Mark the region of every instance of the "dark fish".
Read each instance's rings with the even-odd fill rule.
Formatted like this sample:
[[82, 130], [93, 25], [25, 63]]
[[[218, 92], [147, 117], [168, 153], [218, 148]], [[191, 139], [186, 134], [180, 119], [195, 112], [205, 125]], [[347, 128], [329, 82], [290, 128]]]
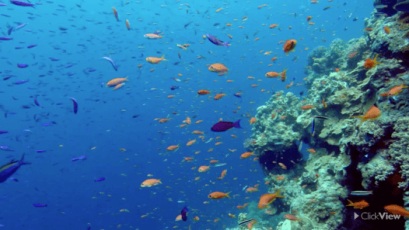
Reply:
[[47, 204], [43, 203], [33, 203], [33, 206], [37, 208], [43, 208], [49, 206]]
[[34, 103], [36, 106], [40, 106], [39, 102], [38, 101], [36, 96], [34, 99]]
[[80, 155], [82, 156], [75, 157], [70, 160], [74, 162], [76, 161], [88, 159], [87, 158], [85, 155]]
[[30, 81], [28, 80], [16, 80], [18, 81], [14, 81], [13, 84], [18, 85], [24, 84]]
[[27, 68], [28, 66], [28, 64], [18, 63], [17, 66], [19, 68]]
[[33, 48], [37, 46], [36, 44], [31, 44], [33, 45], [28, 45], [27, 48], [29, 49]]
[[243, 225], [250, 222], [254, 220], [255, 219], [249, 219], [239, 222], [239, 225]]
[[240, 119], [234, 122], [224, 121], [220, 121], [215, 124], [211, 127], [211, 130], [215, 132], [223, 132], [228, 130], [234, 127], [235, 128], [241, 128], [240, 123]]
[[330, 9], [331, 7], [332, 6], [327, 6], [323, 8], [324, 11]]
[[206, 36], [210, 42], [211, 42], [216, 45], [221, 46], [229, 46], [231, 45], [227, 42], [224, 42], [220, 40], [214, 36], [210, 34], [206, 34]]
[[9, 132], [6, 130], [0, 130], [0, 134], [5, 134]]
[[114, 59], [112, 59], [109, 57], [101, 57], [104, 59], [110, 62], [112, 66], [115, 70], [116, 72], [118, 69], [118, 67], [113, 60]]
[[170, 89], [173, 90], [178, 89], [180, 87], [178, 86], [171, 86]]
[[241, 92], [237, 92], [233, 94], [235, 97], [241, 98], [242, 96], [241, 97], [242, 93]]
[[46, 150], [38, 149], [40, 150], [35, 150], [37, 154], [38, 153], [42, 153], [46, 152]]
[[71, 97], [70, 99], [72, 100], [73, 104], [73, 110], [74, 114], [77, 114], [78, 110], [78, 104], [76, 100], [76, 99]]
[[106, 178], [104, 177], [101, 177], [97, 178], [93, 181], [96, 182], [100, 182], [105, 181]]
[[351, 191], [350, 195], [355, 196], [366, 196], [371, 195], [374, 193], [371, 191], [365, 191], [361, 190], [357, 190], [355, 191]]
[[34, 7], [34, 4], [27, 2], [20, 1], [14, 0], [10, 0], [10, 4], [11, 3], [18, 6], [27, 7]]
[[13, 39], [14, 38], [8, 37], [0, 37], [0, 41], [8, 41]]
[[4, 145], [0, 145], [0, 150], [7, 151], [15, 151], [13, 150], [8, 146]]
[[22, 165], [28, 164], [30, 163], [24, 162], [24, 153], [19, 161], [13, 160], [6, 164], [0, 167], [0, 183], [5, 181], [17, 171]]
[[187, 221], [187, 216], [188, 208], [185, 206], [181, 211], [182, 220], [185, 221]]

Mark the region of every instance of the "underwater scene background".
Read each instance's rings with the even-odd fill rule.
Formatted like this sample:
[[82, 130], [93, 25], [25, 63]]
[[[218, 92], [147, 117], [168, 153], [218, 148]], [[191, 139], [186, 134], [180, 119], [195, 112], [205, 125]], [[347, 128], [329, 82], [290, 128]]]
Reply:
[[257, 1], [28, 1], [3, 0], [0, 4], [0, 111], [0, 205], [0, 229], [304, 229], [405, 229], [405, 219], [408, 215], [408, 112], [409, 3], [405, 1], [343, 1], [339, 0]]

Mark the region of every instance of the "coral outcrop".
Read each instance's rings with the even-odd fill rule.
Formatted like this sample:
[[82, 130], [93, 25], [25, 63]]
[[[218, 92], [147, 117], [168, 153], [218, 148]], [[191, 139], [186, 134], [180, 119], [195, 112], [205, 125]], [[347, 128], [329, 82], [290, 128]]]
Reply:
[[[346, 42], [334, 40], [329, 47], [319, 47], [311, 52], [308, 61], [306, 84], [309, 94], [304, 98], [299, 98], [291, 93], [277, 92], [266, 104], [257, 108], [257, 121], [253, 127], [251, 138], [244, 144], [248, 149], [255, 152], [269, 175], [266, 180], [271, 186], [281, 188], [285, 204], [277, 212], [292, 213], [300, 220], [296, 222], [288, 220], [283, 221], [278, 225], [277, 229], [333, 229], [366, 226], [380, 223], [348, 222], [354, 210], [347, 206], [347, 200], [371, 199], [369, 210], [383, 212], [383, 206], [393, 203], [408, 207], [409, 166], [409, 88], [409, 14], [406, 9], [409, 5], [407, 1], [387, 1], [379, 0], [374, 3], [378, 11], [365, 21], [365, 33], [363, 37]], [[350, 193], [357, 190], [366, 192], [370, 197], [353, 197]], [[277, 181], [273, 175], [282, 174], [288, 180], [284, 183]], [[393, 223], [393, 228], [404, 228], [404, 219]], [[380, 110], [379, 114], [366, 114], [373, 105]], [[401, 86], [401, 90], [393, 91], [397, 86]]]

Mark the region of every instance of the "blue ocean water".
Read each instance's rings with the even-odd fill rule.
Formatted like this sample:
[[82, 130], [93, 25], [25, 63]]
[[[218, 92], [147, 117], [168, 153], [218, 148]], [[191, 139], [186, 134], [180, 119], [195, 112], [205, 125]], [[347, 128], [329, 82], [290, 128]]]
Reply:
[[[22, 166], [10, 179], [0, 185], [0, 229], [174, 229], [222, 229], [237, 226], [237, 219], [228, 217], [228, 213], [236, 215], [241, 212], [235, 206], [257, 201], [260, 193], [244, 193], [243, 188], [260, 184], [259, 190], [264, 190], [263, 170], [254, 158], [240, 159], [240, 154], [246, 151], [242, 143], [252, 134], [249, 118], [255, 115], [257, 107], [264, 104], [274, 92], [281, 90], [291, 91], [297, 94], [304, 90], [303, 82], [308, 53], [318, 46], [328, 46], [336, 37], [345, 40], [362, 36], [365, 19], [373, 10], [372, 1], [319, 1], [318, 5], [306, 1], [216, 1], [79, 1], [32, 1], [35, 7], [23, 7], [4, 0], [0, 9], [0, 37], [13, 39], [0, 41], [0, 73], [2, 79], [0, 89], [0, 129], [9, 132], [0, 135], [0, 145], [9, 149], [0, 150], [0, 165], [25, 155], [25, 160], [31, 164]], [[242, 128], [219, 133], [210, 132], [210, 127], [220, 119], [231, 121], [241, 119]], [[229, 68], [228, 74], [221, 76], [208, 71], [208, 65], [219, 61]], [[123, 87], [115, 91], [104, 85], [112, 78], [128, 76], [128, 80]], [[280, 72], [287, 68], [287, 82], [267, 78], [263, 75], [268, 71]], [[216, 46], [203, 37], [206, 32], [232, 44], [228, 47]], [[208, 164], [212, 158], [227, 165], [220, 167], [212, 166], [207, 173], [198, 173], [197, 167]], [[297, 44], [295, 50], [287, 55], [282, 51], [283, 41], [296, 38]], [[230, 199], [210, 200], [207, 196], [214, 191], [230, 192]], [[140, 184], [147, 178], [161, 179], [162, 184], [149, 188], [141, 188]], [[175, 222], [176, 217], [185, 205], [189, 208], [188, 221]], [[156, 65], [145, 62], [147, 56], [163, 56], [167, 59]], [[160, 31], [163, 38], [149, 41], [143, 34]], [[111, 57], [119, 67], [116, 72], [104, 57]], [[208, 89], [212, 94], [205, 96], [197, 96], [198, 89]], [[74, 113], [71, 97], [77, 99], [79, 106], [78, 113]], [[203, 140], [191, 133], [194, 129], [204, 131]], [[224, 180], [216, 179], [224, 168], [228, 170]], [[217, 92], [226, 94], [220, 101], [212, 98]], [[192, 119], [192, 124], [180, 127], [187, 116]], [[169, 145], [179, 145], [178, 151], [166, 151]], [[179, 49], [176, 44], [190, 44], [187, 50]], [[118, 11], [119, 21], [114, 18], [112, 6]], [[168, 122], [160, 124], [156, 118], [169, 118]], [[306, 17], [310, 15], [315, 25], [308, 25]], [[34, 203], [48, 204], [46, 208], [34, 207]], [[186, 142], [193, 139], [198, 140], [191, 146], [186, 146]], [[71, 161], [78, 156], [86, 156], [85, 160]], [[130, 21], [131, 29], [127, 31], [125, 19]], [[278, 28], [269, 29], [269, 24], [278, 23]], [[184, 157], [194, 157], [192, 162], [183, 161]], [[19, 68], [17, 64], [28, 64], [27, 68]], [[285, 89], [292, 80], [295, 86]], [[103, 176], [106, 180], [94, 182]], [[233, 96], [240, 91], [241, 97]], [[197, 215], [200, 221], [192, 220]], [[29, 82], [19, 84], [22, 79]], [[272, 57], [278, 57], [274, 63]], [[268, 5], [259, 9], [262, 4]]]

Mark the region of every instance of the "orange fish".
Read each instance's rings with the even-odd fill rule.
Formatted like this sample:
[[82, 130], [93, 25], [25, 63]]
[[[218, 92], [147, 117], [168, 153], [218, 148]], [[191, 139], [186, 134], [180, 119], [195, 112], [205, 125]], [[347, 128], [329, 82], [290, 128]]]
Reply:
[[182, 215], [180, 214], [176, 216], [175, 221], [181, 221], [182, 219]]
[[350, 200], [348, 200], [349, 204], [345, 206], [353, 206], [354, 209], [361, 209], [365, 208], [369, 206], [369, 203], [364, 200], [362, 200], [358, 202], [353, 202]]
[[380, 64], [377, 60], [378, 55], [377, 53], [373, 59], [369, 58], [366, 59], [363, 66], [364, 66], [365, 69], [370, 69], [374, 67], [379, 64]]
[[386, 93], [379, 94], [382, 96], [394, 96], [402, 92], [404, 88], [408, 88], [409, 87], [403, 84], [399, 85], [393, 87]]
[[254, 124], [257, 120], [255, 117], [251, 117], [249, 121], [250, 124]]
[[122, 83], [115, 85], [113, 89], [114, 90], [116, 90], [124, 86], [125, 84], [126, 83]]
[[169, 151], [173, 151], [178, 149], [179, 147], [179, 145], [171, 145], [167, 147], [168, 152]]
[[268, 193], [261, 195], [259, 200], [258, 207], [259, 209], [263, 209], [268, 207], [276, 198], [282, 198], [284, 197], [280, 195], [280, 191], [278, 190], [277, 192], [273, 193]]
[[212, 159], [211, 161], [210, 159], [210, 164], [215, 164], [219, 162], [219, 160]]
[[259, 187], [253, 186], [255, 187], [250, 187], [246, 188], [245, 192], [247, 193], [251, 193], [259, 191], [258, 188]]
[[164, 58], [164, 54], [162, 57], [155, 57], [151, 56], [146, 58], [146, 61], [152, 64], [157, 64], [164, 60], [167, 60]]
[[125, 22], [126, 24], [127, 30], [131, 30], [131, 28], [130, 23], [128, 19], [127, 18]]
[[301, 109], [304, 110], [309, 110], [314, 108], [314, 106], [309, 104], [307, 105], [305, 105], [301, 106]]
[[316, 152], [317, 151], [313, 148], [309, 148], [308, 150], [307, 148], [307, 152], [312, 153], [310, 154], [315, 154]]
[[272, 71], [267, 72], [265, 75], [267, 78], [275, 78], [280, 76], [280, 73]]
[[285, 213], [284, 218], [292, 221], [298, 221], [298, 218], [294, 215], [290, 214], [286, 214]]
[[221, 180], [225, 177], [227, 173], [227, 169], [224, 169], [221, 173], [219, 177], [217, 178], [220, 180]]
[[220, 94], [216, 94], [214, 97], [214, 100], [219, 100], [225, 96], [227, 94], [222, 93], [218, 93]]
[[274, 29], [274, 28], [278, 27], [278, 24], [270, 24], [269, 27], [270, 29]]
[[403, 207], [395, 204], [390, 204], [392, 205], [388, 205], [384, 206], [384, 209], [388, 212], [392, 214], [400, 215], [405, 217], [409, 217], [409, 211]]
[[162, 38], [162, 36], [158, 34], [152, 33], [148, 33], [144, 35], [145, 38], [152, 39], [158, 39]]
[[296, 46], [297, 42], [295, 39], [291, 39], [289, 40], [288, 40], [284, 43], [283, 50], [286, 54], [293, 50], [294, 50], [295, 46]]
[[162, 183], [159, 179], [155, 179], [151, 178], [152, 179], [146, 179], [146, 180], [142, 182], [140, 186], [143, 187], [150, 187], [155, 186]]
[[248, 158], [253, 155], [253, 152], [251, 152], [247, 151], [249, 152], [244, 152], [244, 153], [240, 155], [240, 159], [244, 159]]
[[199, 95], [205, 95], [210, 94], [210, 91], [209, 90], [201, 89], [202, 90], [198, 90], [197, 93]]
[[185, 121], [184, 119], [183, 122], [184, 123], [190, 125], [191, 123], [191, 118], [190, 117], [186, 117]]
[[204, 132], [199, 130], [195, 130], [191, 132], [193, 133], [191, 134], [203, 135], [204, 133]]
[[228, 198], [230, 198], [229, 195], [230, 192], [226, 193], [222, 192], [215, 191], [217, 192], [213, 192], [208, 195], [208, 198], [215, 199]]
[[127, 77], [123, 78], [114, 78], [107, 82], [106, 85], [109, 87], [115, 87], [115, 86], [125, 82], [127, 81]]
[[118, 14], [118, 13], [115, 7], [112, 7], [112, 10], [115, 17], [117, 21], [119, 21]]
[[249, 203], [246, 203], [242, 205], [237, 205], [236, 208], [239, 209], [243, 209], [247, 207]]
[[213, 63], [215, 64], [211, 64], [208, 68], [209, 71], [219, 73], [221, 75], [222, 75], [228, 72], [228, 69], [224, 64], [220, 63]]
[[195, 142], [196, 144], [196, 139], [195, 139], [188, 141], [186, 144], [186, 146], [190, 146], [194, 144]]
[[374, 120], [380, 117], [381, 116], [381, 112], [378, 107], [377, 107], [374, 105], [372, 105], [369, 109], [364, 115], [358, 116], [354, 116], [354, 118], [358, 118], [362, 120], [361, 121]]
[[252, 230], [254, 225], [258, 222], [254, 219], [252, 220], [247, 224], [247, 228], [248, 230]]
[[280, 74], [281, 80], [283, 82], [286, 80], [287, 76], [286, 72], [287, 74], [287, 69], [283, 70]]
[[206, 172], [211, 168], [208, 166], [201, 166], [197, 169], [199, 170], [197, 171], [203, 173], [201, 172]]
[[390, 27], [386, 26], [383, 27], [385, 33], [388, 34], [390, 33]]

